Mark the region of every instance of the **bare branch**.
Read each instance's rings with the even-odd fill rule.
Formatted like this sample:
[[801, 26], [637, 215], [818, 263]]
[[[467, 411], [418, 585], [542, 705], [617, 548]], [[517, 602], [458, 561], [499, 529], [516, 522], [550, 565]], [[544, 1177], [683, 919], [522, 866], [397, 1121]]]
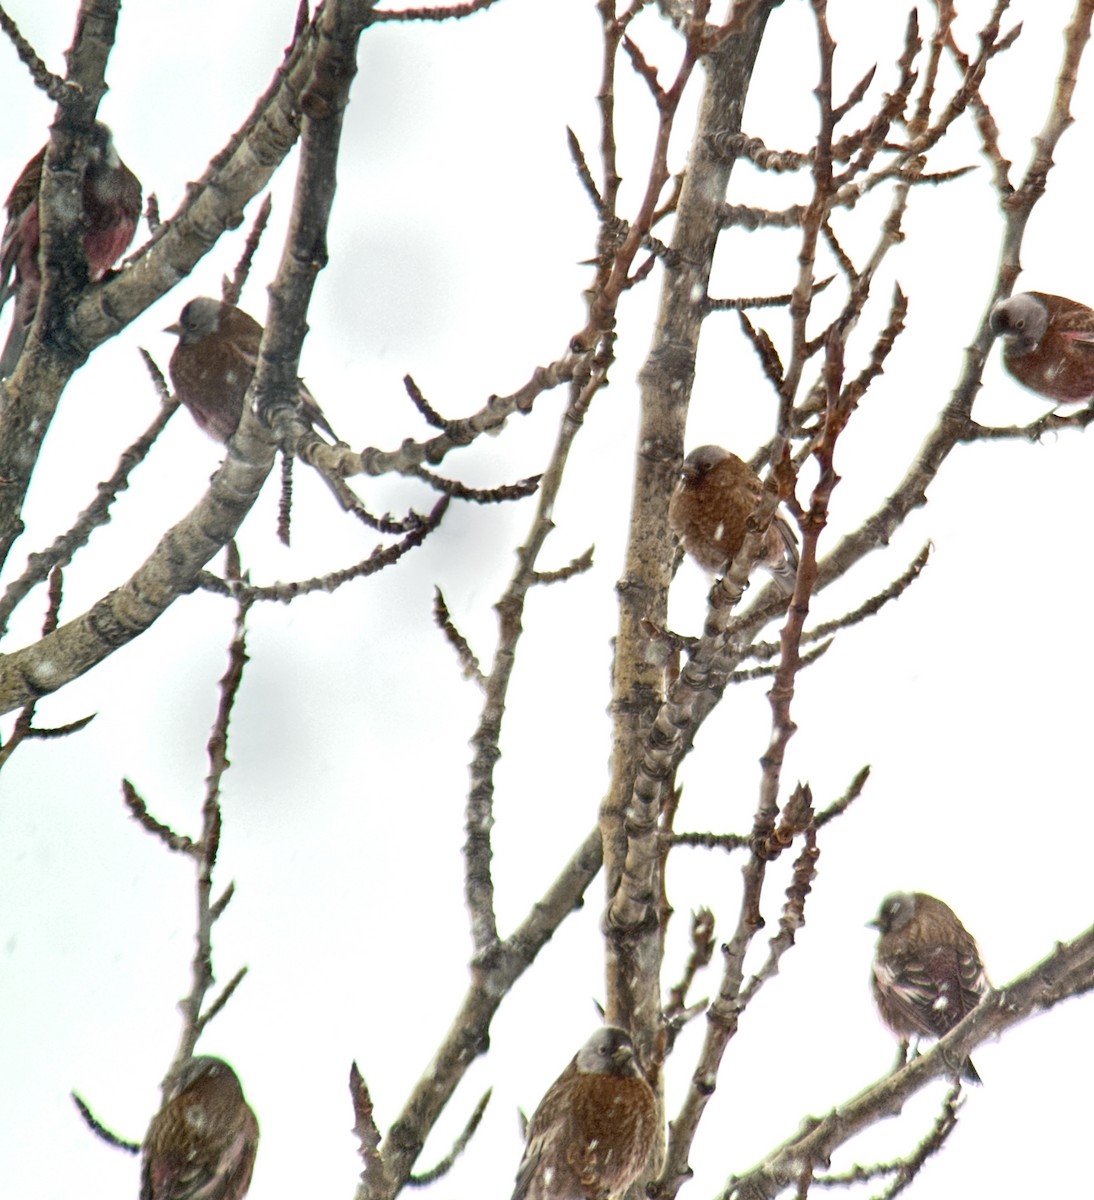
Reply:
[[690, 846], [710, 849], [719, 848], [729, 852], [750, 847], [750, 835], [730, 834], [717, 834], [709, 832], [685, 832], [673, 834], [671, 840], [673, 845]]
[[867, 1167], [856, 1167], [846, 1173], [817, 1176], [813, 1180], [820, 1187], [843, 1186], [888, 1175], [896, 1176], [878, 1199], [887, 1200], [906, 1189], [927, 1159], [939, 1151], [956, 1127], [958, 1111], [961, 1105], [962, 1089], [960, 1082], [955, 1082], [943, 1100], [941, 1110], [930, 1131], [912, 1154], [906, 1158]]
[[133, 1155], [139, 1154], [142, 1144], [125, 1139], [114, 1133], [102, 1124], [100, 1120], [94, 1115], [86, 1101], [77, 1093], [73, 1091], [70, 1095], [82, 1118], [94, 1134], [109, 1145], [124, 1150]]
[[432, 1169], [418, 1175], [411, 1175], [406, 1182], [412, 1187], [420, 1187], [427, 1186], [447, 1174], [466, 1147], [479, 1126], [492, 1094], [492, 1089], [488, 1089], [480, 1099], [467, 1123], [448, 1154]]
[[[664, 1019], [672, 1025], [684, 1014], [688, 994], [698, 971], [709, 965], [712, 958], [715, 944], [715, 923], [713, 914], [709, 909], [703, 908], [692, 914], [691, 935], [691, 950], [681, 979], [671, 988], [663, 1010]], [[680, 844], [679, 835], [673, 840]]]
[[71, 85], [59, 77], [52, 74], [30, 44], [22, 34], [17, 25], [4, 8], [0, 5], [0, 29], [8, 37], [20, 59], [28, 69], [35, 84], [56, 104], [61, 104], [66, 92]]
[[466, 640], [453, 623], [441, 590], [438, 586], [434, 591], [434, 616], [435, 622], [456, 651], [464, 678], [471, 679], [481, 687], [486, 687], [486, 678], [482, 672], [478, 658], [474, 654]]
[[585, 156], [577, 136], [571, 128], [567, 125], [567, 137], [569, 150], [580, 180], [598, 215], [603, 212], [604, 203], [593, 178]]
[[208, 573], [203, 573], [198, 580], [199, 586], [223, 595], [240, 596], [250, 601], [273, 600], [288, 603], [299, 596], [319, 591], [331, 592], [350, 581], [369, 576], [397, 562], [410, 550], [420, 546], [427, 536], [437, 528], [450, 502], [447, 497], [442, 497], [427, 516], [421, 518], [418, 526], [401, 541], [392, 546], [377, 548], [365, 559], [356, 565], [307, 580], [263, 586], [224, 581]]
[[408, 396], [429, 425], [447, 432], [453, 424], [440, 416], [432, 407], [412, 377], [408, 374], [403, 380]]
[[269, 220], [272, 209], [272, 198], [267, 192], [256, 214], [239, 260], [231, 280], [224, 279], [222, 286], [222, 300], [237, 307], [244, 286], [249, 275], [254, 258]]
[[371, 19], [376, 22], [394, 21], [398, 22], [421, 21], [439, 21], [460, 19], [491, 7], [498, 0], [466, 0], [466, 2], [448, 7], [428, 7], [399, 10], [374, 10], [371, 14]]
[[151, 816], [144, 801], [129, 780], [123, 778], [122, 783], [123, 799], [135, 820], [148, 832], [159, 839], [163, 844], [173, 851], [189, 854], [195, 854], [195, 843], [187, 836], [178, 834]]
[[870, 767], [867, 765], [860, 769], [852, 781], [844, 795], [816, 815], [815, 822], [815, 827], [819, 829], [830, 821], [839, 816], [861, 795], [870, 774]]
[[361, 1182], [359, 1196], [378, 1197], [384, 1194], [383, 1175], [383, 1166], [379, 1151], [381, 1136], [374, 1117], [374, 1106], [366, 1083], [355, 1061], [351, 1065], [349, 1084], [355, 1117], [353, 1131], [359, 1142], [359, 1154], [362, 1160]]
[[594, 547], [590, 546], [580, 555], [571, 560], [568, 564], [553, 571], [534, 571], [533, 576], [533, 582], [537, 585], [549, 585], [559, 582], [564, 582], [591, 569], [593, 565], [593, 559]]
[[[236, 973], [213, 1002], [202, 1014], [197, 1023], [196, 1031], [199, 1037], [207, 1026], [224, 1008], [248, 973], [248, 968], [245, 966], [238, 969]], [[210, 920], [214, 922], [223, 910], [223, 906], [218, 910], [212, 905], [210, 911]]]
[[490, 1021], [505, 995], [565, 919], [575, 908], [601, 866], [600, 832], [594, 828], [548, 890], [509, 938], [499, 944], [488, 962], [480, 960], [473, 965], [471, 983], [445, 1039], [432, 1058], [427, 1074], [419, 1081], [389, 1133], [383, 1149], [384, 1190], [377, 1194], [358, 1188], [356, 1200], [391, 1200], [405, 1181], [430, 1129], [474, 1059], [485, 1051]]
[[439, 491], [451, 497], [482, 504], [496, 503], [525, 498], [534, 494], [542, 476], [535, 475], [511, 484], [505, 484], [489, 489], [472, 488], [458, 481], [441, 477], [418, 465], [407, 473], [424, 480]]
[[827, 1163], [835, 1149], [881, 1117], [898, 1114], [907, 1100], [933, 1078], [954, 1073], [954, 1064], [960, 1064], [976, 1046], [1066, 998], [1094, 987], [1094, 926], [1070, 942], [1058, 944], [1054, 951], [1004, 988], [989, 995], [928, 1052], [836, 1108], [801, 1133], [791, 1138], [745, 1175], [730, 1180], [724, 1193], [725, 1200], [772, 1200], [785, 1190], [787, 1178], [795, 1178], [803, 1163]]

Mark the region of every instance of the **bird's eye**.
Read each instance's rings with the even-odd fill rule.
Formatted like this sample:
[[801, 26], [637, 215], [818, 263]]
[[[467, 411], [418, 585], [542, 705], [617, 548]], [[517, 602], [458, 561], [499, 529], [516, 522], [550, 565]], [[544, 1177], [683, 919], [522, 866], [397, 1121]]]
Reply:
[[1015, 328], [1018, 330], [1023, 330], [1025, 323], [1025, 318], [1020, 318], [1015, 321]]

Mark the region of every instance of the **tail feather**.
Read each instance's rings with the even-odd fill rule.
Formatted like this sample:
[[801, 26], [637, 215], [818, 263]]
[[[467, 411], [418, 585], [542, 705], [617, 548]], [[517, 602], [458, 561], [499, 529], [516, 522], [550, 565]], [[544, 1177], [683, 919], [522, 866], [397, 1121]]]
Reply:
[[335, 442], [339, 442], [340, 440], [327, 420], [318, 403], [310, 391], [301, 380], [298, 389], [298, 396], [305, 415], [312, 425], [317, 427], [325, 433]]
[[771, 527], [777, 532], [781, 541], [781, 557], [777, 559], [770, 558], [766, 563], [777, 585], [785, 596], [791, 596], [795, 590], [799, 563], [799, 556], [796, 536], [788, 521], [776, 512]]
[[23, 286], [11, 285], [6, 294], [15, 294], [16, 298], [13, 310], [12, 324], [3, 351], [0, 355], [0, 378], [8, 377], [13, 373], [22, 353], [29, 330], [33, 322], [37, 301], [38, 291], [37, 287], [32, 289], [24, 284]]
[[16, 308], [16, 318], [12, 325], [0, 359], [0, 378], [9, 377], [13, 372], [21, 356], [30, 327], [23, 323]]

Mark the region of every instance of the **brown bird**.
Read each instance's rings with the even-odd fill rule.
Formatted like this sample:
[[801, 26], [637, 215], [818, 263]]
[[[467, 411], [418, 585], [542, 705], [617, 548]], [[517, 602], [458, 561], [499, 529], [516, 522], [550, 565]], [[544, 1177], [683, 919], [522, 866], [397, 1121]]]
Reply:
[[1008, 372], [1023, 385], [1054, 402], [1079, 402], [1094, 398], [1094, 310], [1067, 297], [1037, 292], [1023, 292], [997, 303], [991, 311], [990, 322], [993, 334], [1004, 337], [1003, 362]]
[[[869, 924], [880, 931], [873, 968], [872, 982], [875, 999], [882, 1018], [906, 1048], [909, 1037], [941, 1038], [978, 1004], [989, 987], [976, 943], [949, 906], [931, 895], [918, 893], [895, 893], [884, 899], [877, 915]], [[964, 1060], [963, 1077], [973, 1082], [982, 1082], [970, 1059]]]
[[[718, 446], [705, 445], [692, 450], [685, 459], [669, 505], [669, 522], [684, 548], [703, 568], [714, 573], [723, 572], [739, 552], [747, 534], [747, 523], [762, 499], [764, 487], [757, 475], [740, 458]], [[795, 536], [788, 522], [777, 512], [765, 533], [763, 554], [758, 564], [771, 572], [784, 595], [791, 595], [795, 586], [798, 558]]]
[[245, 1100], [238, 1077], [229, 1065], [218, 1058], [203, 1055], [186, 1061], [171, 1082], [165, 1103], [152, 1120], [142, 1146], [141, 1200], [243, 1200], [250, 1186], [260, 1132], [255, 1115]]
[[[91, 155], [83, 183], [84, 246], [91, 283], [100, 280], [128, 247], [134, 236], [141, 211], [141, 184], [134, 174], [117, 156], [109, 127], [97, 121], [93, 126]], [[38, 198], [46, 147], [42, 148], [25, 166], [6, 201], [7, 221], [0, 245], [0, 307], [15, 295], [14, 321], [0, 361], [0, 376], [10, 375], [19, 358], [36, 311], [41, 284], [39, 257], [40, 228]]]
[[[239, 425], [245, 395], [255, 372], [263, 328], [254, 318], [237, 307], [209, 297], [197, 297], [185, 305], [177, 322], [164, 330], [180, 338], [169, 360], [169, 372], [176, 395], [188, 409], [199, 427], [217, 441], [227, 442]], [[302, 381], [298, 381], [297, 399], [306, 419], [337, 441], [336, 436], [314, 398]]]
[[655, 1140], [656, 1122], [654, 1095], [638, 1063], [630, 1037], [622, 1030], [608, 1025], [595, 1032], [545, 1094], [528, 1125], [526, 1147], [517, 1175], [513, 1200], [606, 1200], [623, 1192], [643, 1171]]

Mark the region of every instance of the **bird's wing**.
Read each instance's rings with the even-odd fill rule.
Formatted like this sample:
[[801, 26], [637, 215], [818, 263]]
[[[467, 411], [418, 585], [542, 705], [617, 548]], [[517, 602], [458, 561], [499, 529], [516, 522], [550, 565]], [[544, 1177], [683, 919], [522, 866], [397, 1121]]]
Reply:
[[6, 203], [7, 221], [0, 245], [0, 309], [13, 293], [14, 285], [12, 278], [15, 262], [26, 224], [32, 218], [37, 223], [36, 201], [40, 185], [41, 173], [45, 152], [44, 146], [25, 167], [14, 185]]
[[145, 1158], [141, 1166], [141, 1183], [139, 1200], [154, 1200], [153, 1186], [152, 1181], [149, 1160]]
[[542, 1136], [530, 1138], [518, 1168], [512, 1200], [526, 1200], [539, 1165], [543, 1150], [544, 1138]]
[[46, 149], [44, 145], [26, 165], [13, 186], [6, 202], [6, 207], [9, 215], [23, 211], [36, 199], [40, 188], [41, 175]]
[[990, 985], [978, 954], [974, 949], [963, 951], [957, 951], [957, 960], [956, 964], [957, 980], [962, 998], [962, 1015], [966, 1014], [976, 1007], [989, 989]]
[[249, 370], [252, 376], [257, 369], [258, 359], [258, 345], [245, 344], [242, 339], [236, 338], [231, 343], [234, 356]]
[[26, 217], [25, 212], [9, 216], [0, 245], [0, 309], [14, 293], [14, 270], [20, 239], [19, 235]]
[[559, 1188], [563, 1181], [554, 1177], [555, 1171], [566, 1160], [563, 1151], [569, 1140], [570, 1100], [570, 1083], [576, 1071], [575, 1062], [571, 1063], [545, 1094], [528, 1125], [526, 1148], [518, 1169], [512, 1200], [566, 1200]]
[[214, 1177], [205, 1164], [201, 1163], [187, 1168], [176, 1158], [159, 1158], [150, 1163], [146, 1162], [142, 1174], [141, 1200], [196, 1200], [204, 1195], [204, 1190]]
[[254, 1165], [254, 1146], [258, 1136], [257, 1123], [251, 1114], [250, 1120], [227, 1145], [218, 1162], [214, 1176], [221, 1178], [223, 1191], [219, 1194], [226, 1200], [243, 1200], [249, 1187]]
[[340, 440], [334, 432], [313, 395], [302, 381], [298, 381], [298, 397], [306, 417], [312, 425], [318, 427], [336, 442]]
[[980, 994], [974, 987], [974, 976], [966, 987], [966, 979], [971, 967], [969, 956], [962, 954], [955, 946], [936, 946], [922, 959], [908, 960], [902, 973], [912, 991], [923, 997], [919, 1023], [926, 1033], [940, 1038], [978, 1003]]
[[1049, 334], [1055, 334], [1068, 343], [1079, 348], [1094, 347], [1094, 310], [1085, 305], [1066, 297], [1045, 297], [1042, 302], [1046, 304], [1050, 313]]
[[772, 524], [781, 538], [786, 551], [787, 559], [796, 573], [799, 562], [798, 540], [792, 526], [784, 517], [777, 512], [773, 519]]
[[[339, 440], [330, 425], [313, 395], [302, 381], [298, 380], [297, 399], [308, 421], [326, 433], [335, 441]], [[261, 328], [257, 328], [257, 333], [253, 340], [249, 337], [241, 335], [236, 338], [233, 344], [234, 352], [252, 375], [257, 369], [259, 344], [262, 336]]]
[[940, 1036], [929, 1015], [933, 1012], [932, 1006], [936, 998], [936, 984], [925, 962], [917, 958], [909, 957], [895, 967], [885, 963], [875, 963], [874, 971], [878, 984], [887, 1001], [903, 1018], [908, 1027], [925, 1036]]
[[1061, 329], [1058, 336], [1081, 350], [1094, 349], [1094, 329]]

